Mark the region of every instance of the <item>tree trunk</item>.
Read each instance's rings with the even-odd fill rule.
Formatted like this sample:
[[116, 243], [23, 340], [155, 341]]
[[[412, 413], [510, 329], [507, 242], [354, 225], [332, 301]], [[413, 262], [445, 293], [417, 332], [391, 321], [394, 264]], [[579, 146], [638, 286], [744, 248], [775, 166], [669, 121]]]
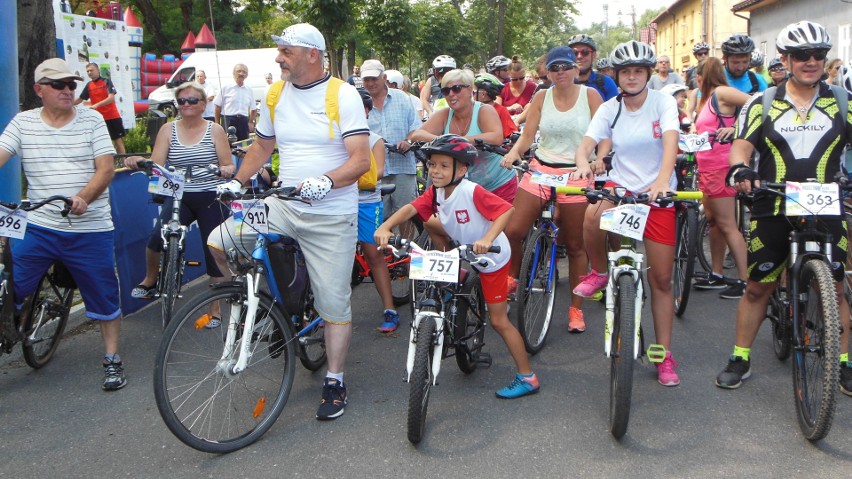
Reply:
[[41, 101], [35, 93], [33, 86], [34, 80], [34, 71], [37, 65], [48, 58], [57, 57], [55, 40], [56, 36], [52, 0], [17, 0], [17, 11], [19, 74], [19, 97], [22, 111], [41, 106]]
[[162, 33], [162, 24], [158, 14], [153, 5], [151, 0], [136, 0], [135, 3], [139, 10], [143, 18], [141, 20], [147, 37], [152, 38], [157, 51], [162, 53], [168, 51], [168, 46]]
[[503, 50], [504, 35], [505, 25], [505, 20], [506, 2], [509, 0], [498, 0], [498, 11], [497, 34], [497, 50], [498, 54], [502, 54]]

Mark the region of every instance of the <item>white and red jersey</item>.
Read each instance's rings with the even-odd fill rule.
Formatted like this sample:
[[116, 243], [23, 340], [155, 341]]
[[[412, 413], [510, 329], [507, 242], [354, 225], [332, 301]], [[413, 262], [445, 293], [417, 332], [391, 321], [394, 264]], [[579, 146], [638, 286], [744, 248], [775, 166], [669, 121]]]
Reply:
[[[446, 198], [444, 188], [429, 188], [411, 203], [415, 208], [423, 221], [427, 221], [437, 209], [438, 218], [449, 237], [462, 244], [471, 244], [482, 238], [492, 226], [493, 221], [512, 208], [512, 205], [479, 185], [464, 178], [456, 187], [450, 197]], [[490, 253], [486, 255], [496, 262], [495, 267], [476, 267], [480, 272], [492, 272], [498, 270], [510, 261], [510, 246], [507, 238], [502, 231], [492, 243], [501, 248], [501, 253]]]

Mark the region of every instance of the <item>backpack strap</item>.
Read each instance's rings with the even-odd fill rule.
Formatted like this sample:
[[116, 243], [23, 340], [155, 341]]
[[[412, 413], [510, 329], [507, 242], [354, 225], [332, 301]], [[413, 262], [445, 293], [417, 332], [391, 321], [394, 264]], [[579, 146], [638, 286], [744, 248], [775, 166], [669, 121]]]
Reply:
[[762, 103], [763, 110], [761, 114], [762, 115], [761, 124], [765, 123], [767, 117], [773, 101], [776, 94], [777, 87], [773, 86], [769, 87], [763, 92]]
[[604, 75], [598, 73], [596, 78], [596, 82], [598, 89], [601, 93], [606, 91], [605, 86], [605, 82]]
[[[843, 88], [839, 86], [835, 85], [830, 85], [836, 101], [842, 119], [844, 124], [848, 121], [848, 109], [849, 105], [848, 92]], [[847, 142], [852, 142], [852, 139], [847, 139]]]
[[757, 79], [757, 75], [752, 71], [751, 70], [747, 70], [747, 72], [749, 79], [751, 83], [751, 90], [748, 94], [753, 94], [759, 91], [759, 87], [760, 87], [759, 83]]
[[339, 128], [340, 124], [339, 93], [340, 88], [344, 81], [336, 77], [331, 77], [327, 88], [325, 101], [326, 109], [326, 113], [329, 120], [329, 139], [334, 139], [333, 126], [333, 122], [337, 122]]
[[267, 93], [266, 100], [266, 104], [269, 110], [271, 120], [274, 124], [275, 108], [279, 100], [284, 88], [285, 82], [284, 80], [280, 80], [273, 83], [270, 87]]

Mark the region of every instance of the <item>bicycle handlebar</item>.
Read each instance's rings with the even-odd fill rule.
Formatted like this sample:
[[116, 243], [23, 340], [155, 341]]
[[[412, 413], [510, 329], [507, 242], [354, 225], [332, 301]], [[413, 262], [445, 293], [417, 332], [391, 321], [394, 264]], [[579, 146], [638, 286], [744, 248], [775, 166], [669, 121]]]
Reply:
[[[561, 186], [556, 188], [557, 193], [572, 195], [584, 195], [591, 201], [595, 202], [600, 199], [606, 199], [615, 203], [627, 202], [634, 203], [647, 203], [652, 201], [647, 194], [642, 194], [638, 196], [619, 194], [616, 192], [610, 193], [608, 190], [588, 188], [573, 186]], [[662, 198], [658, 201], [661, 205], [673, 200], [681, 201], [686, 200], [701, 200], [703, 197], [703, 192], [699, 191], [677, 191], [668, 194], [667, 198]]]
[[0, 202], [0, 205], [12, 210], [32, 211], [40, 208], [48, 204], [51, 204], [56, 201], [62, 201], [65, 205], [61, 212], [61, 215], [66, 218], [69, 213], [72, 202], [71, 198], [60, 195], [53, 195], [39, 202], [35, 203], [25, 200], [18, 204], [9, 202]]
[[[424, 142], [421, 142], [411, 142], [409, 149], [405, 152], [413, 152], [419, 150], [428, 143]], [[385, 147], [388, 152], [403, 154], [395, 145], [385, 142]]]
[[[485, 267], [488, 266], [493, 266], [496, 264], [491, 258], [480, 256], [473, 252], [474, 244], [461, 244], [456, 247], [459, 254], [460, 259], [468, 262], [468, 263]], [[388, 245], [395, 257], [400, 258], [408, 255], [413, 246], [420, 247], [415, 242], [399, 236], [389, 238]], [[502, 247], [493, 245], [488, 249], [488, 253], [500, 253]]]

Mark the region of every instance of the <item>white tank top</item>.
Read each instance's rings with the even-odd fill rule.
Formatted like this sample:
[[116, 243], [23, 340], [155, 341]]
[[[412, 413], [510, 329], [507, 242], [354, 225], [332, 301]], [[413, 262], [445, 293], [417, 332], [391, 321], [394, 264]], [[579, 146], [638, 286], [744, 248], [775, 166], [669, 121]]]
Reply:
[[580, 84], [580, 91], [573, 107], [566, 111], [562, 112], [557, 109], [554, 102], [552, 88], [546, 90], [539, 127], [541, 138], [536, 154], [538, 159], [549, 166], [560, 167], [575, 167], [574, 155], [586, 131], [591, 120], [591, 115], [588, 100], [588, 87]]

